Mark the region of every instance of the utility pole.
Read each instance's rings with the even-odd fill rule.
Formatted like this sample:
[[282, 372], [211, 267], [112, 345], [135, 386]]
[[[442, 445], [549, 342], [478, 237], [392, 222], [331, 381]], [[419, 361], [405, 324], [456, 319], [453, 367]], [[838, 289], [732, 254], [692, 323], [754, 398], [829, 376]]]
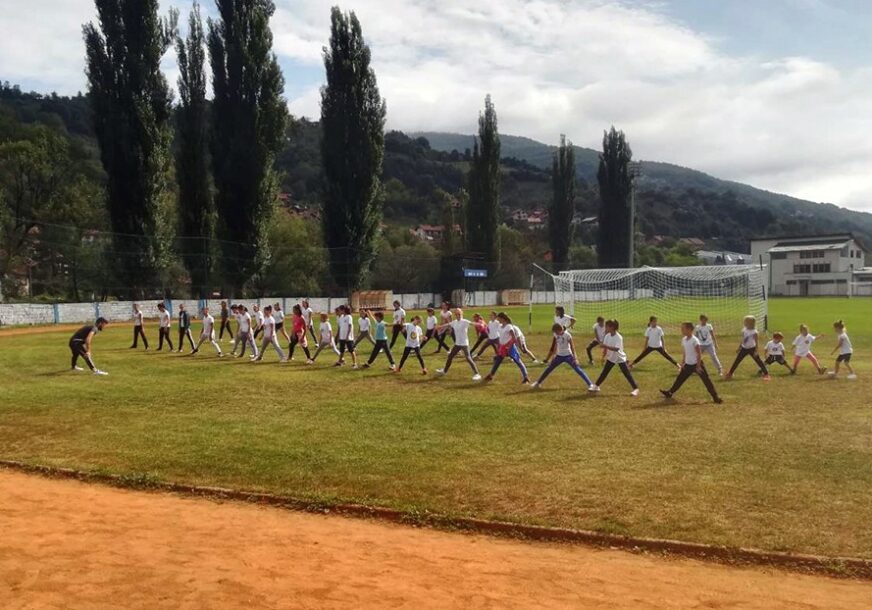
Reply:
[[630, 162], [628, 167], [629, 174], [632, 179], [630, 198], [629, 223], [628, 256], [628, 268], [635, 268], [635, 225], [636, 207], [635, 202], [636, 184], [636, 180], [642, 173], [641, 162]]

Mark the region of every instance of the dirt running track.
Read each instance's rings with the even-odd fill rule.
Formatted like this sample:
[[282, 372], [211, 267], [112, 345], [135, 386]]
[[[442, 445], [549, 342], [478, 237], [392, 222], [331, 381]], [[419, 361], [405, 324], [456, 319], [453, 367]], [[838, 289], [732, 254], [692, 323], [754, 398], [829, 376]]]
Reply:
[[582, 547], [542, 545], [412, 528], [359, 520], [299, 513], [250, 505], [121, 490], [0, 470], [0, 608], [247, 608], [442, 608], [783, 608], [869, 608], [872, 603], [872, 584], [758, 570], [732, 568], [681, 560], [664, 560], [614, 551], [600, 551]]

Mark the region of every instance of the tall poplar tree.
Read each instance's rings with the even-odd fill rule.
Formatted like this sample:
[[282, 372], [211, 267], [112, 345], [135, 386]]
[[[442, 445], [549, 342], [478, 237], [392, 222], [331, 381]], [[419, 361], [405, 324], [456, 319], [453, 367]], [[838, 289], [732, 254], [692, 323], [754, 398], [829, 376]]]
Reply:
[[598, 258], [600, 268], [621, 268], [633, 266], [633, 261], [628, 260], [629, 242], [631, 217], [630, 200], [633, 181], [631, 170], [632, 152], [624, 133], [616, 130], [613, 125], [610, 130], [604, 133], [603, 148], [600, 158], [597, 177], [599, 185], [600, 197], [598, 243]]
[[173, 11], [165, 20], [158, 16], [158, 0], [95, 0], [99, 22], [86, 24], [83, 28], [87, 57], [87, 75], [96, 133], [107, 178], [108, 211], [112, 229], [115, 234], [113, 259], [119, 283], [124, 283], [126, 292], [132, 296], [141, 295], [146, 288], [155, 285], [160, 271], [168, 261], [170, 246], [172, 199], [169, 181], [171, 165], [171, 92], [160, 67], [161, 58], [170, 46], [175, 36], [177, 13]]
[[565, 269], [569, 261], [569, 252], [573, 235], [573, 227], [572, 222], [575, 210], [576, 174], [574, 149], [571, 142], [567, 141], [565, 135], [561, 135], [560, 145], [553, 158], [552, 172], [553, 196], [549, 217], [549, 237], [553, 260], [556, 270]]
[[485, 100], [485, 112], [479, 116], [479, 133], [474, 143], [471, 166], [468, 178], [469, 188], [469, 199], [466, 212], [467, 249], [473, 253], [483, 255], [488, 266], [494, 272], [499, 269], [500, 255], [499, 222], [500, 172], [500, 143], [496, 112], [489, 94]]
[[269, 0], [216, 0], [219, 19], [208, 21], [208, 46], [212, 71], [214, 98], [212, 108], [213, 125], [212, 152], [213, 177], [216, 188], [217, 232], [220, 239], [222, 268], [227, 289], [238, 292], [269, 261], [268, 227], [277, 199], [278, 180], [273, 166], [276, 155], [283, 145], [288, 119], [287, 103], [283, 96], [284, 80], [272, 47], [273, 37], [268, 23], [276, 6]]
[[380, 179], [384, 155], [384, 131], [386, 105], [380, 94], [375, 74], [371, 66], [371, 52], [364, 39], [360, 23], [354, 13], [344, 14], [337, 6], [331, 11], [331, 34], [329, 44], [323, 51], [327, 82], [321, 93], [322, 156], [325, 178], [325, 193], [322, 217], [326, 244], [329, 249], [331, 271], [334, 279], [341, 288], [351, 290], [360, 287], [376, 255], [377, 237], [383, 209], [383, 193]]
[[176, 45], [180, 75], [178, 81], [180, 101], [177, 117], [176, 172], [179, 190], [179, 211], [180, 254], [191, 278], [193, 291], [199, 298], [205, 298], [209, 290], [215, 215], [211, 189], [208, 147], [209, 143], [208, 107], [206, 99], [205, 39], [199, 6], [196, 2], [190, 15], [187, 40], [177, 37]]

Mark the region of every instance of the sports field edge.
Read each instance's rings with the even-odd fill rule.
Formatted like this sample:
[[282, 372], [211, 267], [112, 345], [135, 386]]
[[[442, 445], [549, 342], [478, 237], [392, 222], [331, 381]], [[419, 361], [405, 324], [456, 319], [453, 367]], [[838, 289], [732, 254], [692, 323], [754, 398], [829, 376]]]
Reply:
[[577, 529], [530, 525], [426, 512], [410, 511], [353, 503], [305, 500], [297, 497], [217, 487], [199, 486], [158, 480], [145, 475], [121, 475], [95, 471], [85, 471], [0, 459], [0, 468], [48, 478], [72, 480], [137, 491], [172, 493], [192, 497], [250, 503], [288, 510], [318, 514], [330, 513], [349, 518], [371, 519], [405, 525], [540, 542], [578, 544], [596, 548], [616, 549], [636, 553], [651, 553], [669, 557], [690, 559], [733, 566], [769, 567], [787, 571], [838, 578], [872, 581], [872, 560], [848, 557], [831, 557], [807, 554], [794, 554], [663, 539], [626, 536]]

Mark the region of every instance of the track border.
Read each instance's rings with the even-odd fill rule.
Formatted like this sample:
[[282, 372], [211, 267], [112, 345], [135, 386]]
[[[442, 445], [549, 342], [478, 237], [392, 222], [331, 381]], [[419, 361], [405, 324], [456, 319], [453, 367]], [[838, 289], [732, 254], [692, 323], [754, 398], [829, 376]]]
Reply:
[[290, 496], [155, 480], [145, 476], [112, 474], [94, 471], [86, 471], [0, 459], [0, 469], [42, 476], [48, 478], [74, 480], [136, 491], [165, 492], [191, 497], [242, 502], [316, 514], [333, 514], [352, 518], [369, 519], [411, 526], [505, 538], [557, 543], [579, 544], [591, 547], [691, 559], [734, 566], [770, 567], [787, 571], [841, 578], [872, 581], [872, 560], [847, 557], [831, 557], [807, 554], [796, 554], [735, 547], [729, 547], [665, 539], [631, 537], [585, 530], [520, 524], [467, 517], [454, 517], [436, 513], [407, 511], [355, 503], [317, 502]]

